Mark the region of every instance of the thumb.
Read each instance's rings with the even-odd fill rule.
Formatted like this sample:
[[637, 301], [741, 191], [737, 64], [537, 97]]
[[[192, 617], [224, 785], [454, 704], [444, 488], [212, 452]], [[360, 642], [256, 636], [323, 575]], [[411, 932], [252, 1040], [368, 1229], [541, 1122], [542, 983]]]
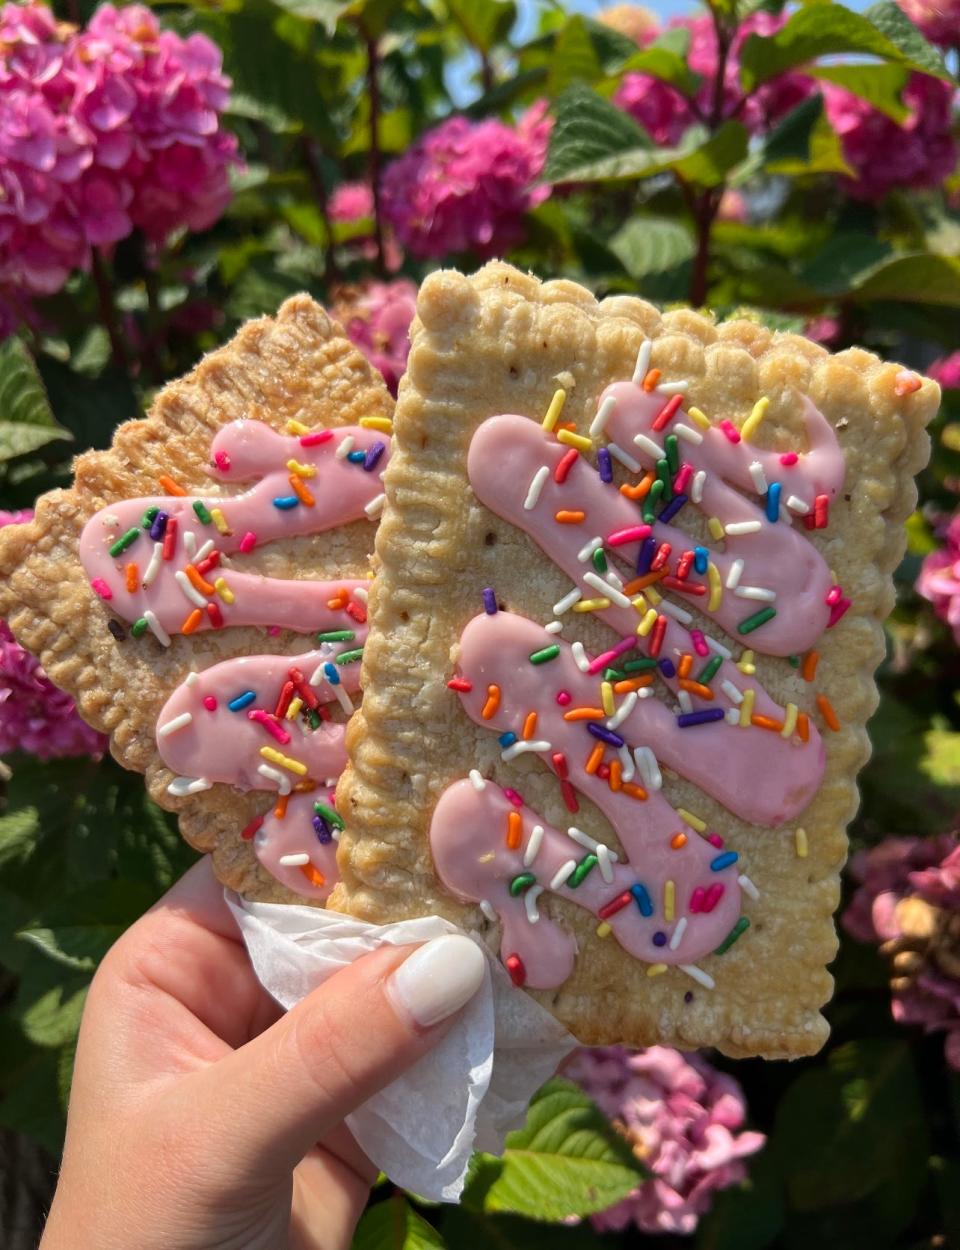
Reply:
[[451, 933], [414, 948], [382, 947], [343, 969], [300, 1002], [264, 1033], [196, 1076], [197, 1085], [188, 1094], [203, 1123], [222, 1125], [230, 1140], [223, 1146], [233, 1166], [252, 1178], [286, 1177], [312, 1146], [353, 1110], [413, 1065], [442, 1039], [458, 1011], [472, 998], [484, 980], [486, 961], [479, 947], [467, 937]]

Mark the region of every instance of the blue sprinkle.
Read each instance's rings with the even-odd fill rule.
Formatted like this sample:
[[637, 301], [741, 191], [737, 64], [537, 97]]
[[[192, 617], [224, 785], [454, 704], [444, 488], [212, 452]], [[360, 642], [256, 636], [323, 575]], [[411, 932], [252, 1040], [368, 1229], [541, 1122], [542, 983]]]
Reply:
[[322, 844], [327, 845], [332, 841], [332, 833], [328, 824], [319, 814], [314, 814], [312, 818], [312, 824], [317, 836], [318, 841]]
[[738, 853], [734, 851], [726, 851], [713, 859], [710, 863], [710, 867], [712, 871], [719, 872], [737, 862], [738, 858]]
[[667, 936], [663, 931], [658, 931], [654, 933], [652, 940], [655, 946], [662, 947], [666, 945], [667, 941]]
[[517, 742], [517, 736], [514, 732], [507, 731], [499, 737], [498, 741], [503, 748], [508, 748]]
[[168, 519], [168, 513], [161, 510], [155, 516], [150, 526], [149, 533], [150, 538], [154, 541], [158, 541], [162, 539], [164, 535]]
[[709, 552], [707, 548], [700, 546], [694, 547], [694, 567], [696, 572], [701, 575], [706, 574], [708, 570]]
[[621, 737], [598, 722], [587, 722], [586, 727], [589, 733], [601, 741], [609, 745], [619, 748], [625, 746], [625, 740]]
[[362, 463], [366, 460], [367, 452], [360, 450], [352, 451], [347, 454], [347, 460], [353, 463]]
[[335, 685], [340, 684], [340, 675], [335, 665], [330, 662], [326, 662], [323, 666], [324, 675], [331, 685]]
[[610, 483], [613, 481], [612, 460], [609, 451], [605, 448], [600, 448], [597, 455], [598, 463], [598, 469], [600, 480], [605, 483]]
[[666, 657], [659, 660], [659, 667], [661, 672], [666, 679], [673, 679], [676, 675], [676, 669], [672, 660]]
[[363, 466], [364, 470], [370, 472], [375, 468], [379, 460], [385, 451], [386, 445], [383, 441], [376, 441], [367, 452], [363, 460]]
[[281, 510], [289, 510], [297, 506], [301, 500], [295, 495], [275, 497], [272, 502], [275, 507]]
[[725, 716], [724, 710], [719, 708], [701, 710], [679, 715], [676, 722], [680, 728], [692, 727], [723, 720]]
[[636, 571], [638, 575], [644, 575], [649, 572], [651, 564], [658, 547], [657, 539], [651, 536], [644, 540], [640, 547], [637, 560]]
[[483, 601], [486, 614], [491, 615], [496, 614], [498, 610], [496, 596], [492, 587], [485, 587], [482, 592]]
[[670, 502], [662, 509], [657, 518], [661, 522], [666, 523], [672, 520], [683, 506], [687, 503], [688, 496], [684, 494], [676, 494]]
[[227, 703], [229, 710], [236, 712], [241, 711], [250, 706], [256, 700], [256, 695], [254, 691], [248, 690]]
[[767, 519], [772, 522], [777, 522], [779, 518], [780, 499], [782, 488], [781, 483], [772, 483], [769, 487], [768, 493], [766, 499], [766, 511]]
[[630, 892], [633, 896], [638, 906], [642, 916], [649, 917], [653, 915], [654, 910], [651, 898], [647, 889], [642, 883], [637, 883], [630, 887]]

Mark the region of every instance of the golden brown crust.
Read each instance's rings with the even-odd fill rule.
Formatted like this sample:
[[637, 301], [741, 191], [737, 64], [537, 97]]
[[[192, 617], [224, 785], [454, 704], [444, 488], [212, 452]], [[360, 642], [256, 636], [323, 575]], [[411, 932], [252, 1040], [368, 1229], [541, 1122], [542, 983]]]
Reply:
[[[362, 416], [391, 415], [394, 401], [373, 369], [316, 302], [304, 294], [287, 300], [276, 317], [249, 322], [228, 344], [205, 357], [191, 373], [162, 389], [146, 418], [119, 426], [111, 450], [82, 454], [75, 463], [75, 486], [40, 498], [33, 523], [0, 530], [0, 610], [21, 643], [39, 657], [52, 681], [73, 695], [85, 720], [111, 736], [111, 751], [123, 766], [146, 773], [151, 797], [179, 814], [182, 835], [198, 850], [212, 851], [217, 875], [226, 884], [260, 900], [293, 901], [295, 897], [261, 869], [249, 845], [237, 834], [265, 804], [264, 795], [244, 794], [224, 784], [190, 798], [174, 799], [165, 791], [172, 775], [159, 761], [153, 729], [164, 700], [188, 672], [236, 655], [305, 650], [305, 637], [287, 632], [269, 639], [263, 629], [246, 627], [175, 638], [167, 649], [149, 637], [118, 643], [106, 628], [109, 615], [90, 587], [78, 556], [78, 538], [89, 516], [111, 502], [158, 492], [157, 476], [167, 473], [189, 489], [211, 489], [205, 472], [211, 440], [218, 428], [238, 418], [254, 416], [280, 430], [291, 417], [310, 425], [336, 426], [356, 423]], [[371, 538], [369, 522], [360, 521], [312, 540], [274, 542], [248, 566], [274, 576], [325, 578], [368, 575]]]
[[[445, 891], [434, 874], [427, 837], [432, 807], [447, 786], [473, 768], [521, 790], [527, 802], [554, 824], [566, 825], [555, 782], [528, 756], [503, 764], [494, 735], [473, 725], [447, 689], [461, 629], [477, 612], [481, 587], [494, 584], [500, 602], [537, 620], [549, 620], [551, 604], [570, 587], [524, 535], [479, 504], [466, 483], [465, 457], [473, 433], [484, 418], [506, 411], [541, 418], [561, 377], [568, 394], [563, 416], [584, 430], [607, 383], [630, 377], [642, 338], [653, 339], [653, 362], [667, 380], [690, 379], [689, 402], [740, 425], [762, 394], [772, 401], [756, 441], [762, 446], [802, 446], [801, 393], [806, 393], [834, 426], [847, 458], [848, 481], [827, 530], [811, 535], [854, 604], [840, 625], [821, 640], [817, 689], [828, 691], [842, 722], [840, 733], [824, 733], [829, 759], [822, 789], [800, 819], [809, 836], [809, 857], [797, 857], [794, 828], [770, 831], [743, 824], [687, 782], [668, 776], [664, 792], [675, 806], [693, 807], [739, 851], [763, 897], [748, 905], [753, 927], [725, 956], [707, 961], [717, 989], [706, 993], [674, 969], [654, 980], [612, 941], [599, 940], [589, 914], [550, 895], [547, 910], [577, 934], [580, 955], [573, 975], [556, 991], [535, 994], [583, 1041], [718, 1047], [729, 1055], [797, 1056], [818, 1050], [828, 1031], [820, 1011], [833, 986], [826, 967], [837, 950], [833, 919], [847, 844], [844, 830], [858, 803], [855, 776], [870, 751], [864, 724], [878, 702], [873, 674], [883, 651], [882, 621], [893, 604], [892, 572], [904, 550], [903, 522], [916, 503], [913, 479], [930, 452], [924, 428], [937, 409], [939, 392], [930, 380], [906, 397], [894, 393], [898, 368], [857, 349], [832, 356], [814, 343], [743, 320], [718, 324], [688, 309], [663, 314], [636, 298], [598, 301], [568, 281], [546, 283], [495, 262], [470, 279], [449, 271], [432, 274], [421, 287], [407, 375], [400, 386], [393, 455], [384, 481], [388, 503], [377, 539], [378, 575], [371, 598], [371, 629], [364, 656], [365, 701], [347, 733], [352, 765], [342, 777], [337, 800], [349, 823], [339, 849], [343, 879], [330, 904], [376, 922], [435, 911], [494, 940], [498, 927]], [[812, 706], [811, 689], [785, 661], [757, 658], [758, 677], [776, 699]], [[617, 842], [598, 810], [584, 802], [577, 824], [605, 842]], [[583, 616], [576, 632], [592, 653], [610, 644], [610, 632]]]

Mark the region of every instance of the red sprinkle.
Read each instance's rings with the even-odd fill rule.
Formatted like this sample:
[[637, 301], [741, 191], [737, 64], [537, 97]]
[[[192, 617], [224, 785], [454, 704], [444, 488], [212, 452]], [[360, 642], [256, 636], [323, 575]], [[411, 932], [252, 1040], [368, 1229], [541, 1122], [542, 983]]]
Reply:
[[829, 516], [829, 497], [825, 494], [816, 495], [814, 510], [814, 526], [819, 529], [827, 527]]
[[556, 701], [559, 706], [568, 706], [572, 700], [572, 695], [567, 690], [559, 690], [556, 695]]
[[210, 694], [203, 697], [203, 705], [208, 711], [212, 712], [216, 710], [218, 706], [216, 697]]
[[219, 451], [214, 454], [214, 461], [217, 469], [223, 472], [229, 471], [231, 464], [229, 454], [223, 451]]
[[680, 467], [673, 481], [673, 489], [674, 493], [685, 493], [693, 474], [693, 467], [685, 461]]
[[194, 565], [197, 572], [203, 575], [220, 564], [220, 552], [214, 549], [206, 558]]
[[827, 627], [830, 628], [837, 624], [851, 606], [851, 600], [847, 598], [841, 598], [839, 602], [831, 607], [831, 612]]
[[664, 542], [660, 545], [652, 560], [650, 567], [650, 572], [656, 572], [664, 567], [672, 551], [672, 547], [670, 543]]
[[249, 553], [255, 548], [257, 540], [256, 534], [249, 530], [241, 539], [239, 545], [239, 551], [245, 554]]
[[172, 560], [175, 553], [178, 524], [177, 518], [169, 517], [166, 526], [163, 540], [162, 553], [162, 557], [164, 561], [168, 561]]
[[511, 804], [517, 807], [523, 806], [523, 800], [521, 795], [514, 789], [507, 787], [503, 787], [502, 789], [505, 796]]
[[649, 646], [648, 650], [651, 657], [657, 657], [661, 649], [667, 625], [667, 618], [662, 614], [658, 616], [651, 632]]
[[701, 909], [703, 913], [711, 913], [723, 894], [725, 888], [723, 884], [717, 883], [707, 889]]
[[601, 920], [605, 920], [612, 916], [630, 904], [632, 900], [632, 896], [629, 890], [610, 900], [599, 909], [597, 915]]
[[738, 444], [742, 441], [740, 433], [736, 428], [728, 419], [724, 419], [717, 423], [719, 427], [730, 442], [734, 444]]
[[279, 718], [285, 717], [291, 703], [295, 688], [293, 681], [287, 680], [284, 684], [281, 690], [275, 710], [275, 715]]
[[706, 642], [704, 634], [699, 629], [691, 629], [689, 632], [693, 647], [697, 654], [702, 657], [709, 655], [710, 649]]
[[507, 970], [514, 985], [520, 987], [524, 985], [526, 978], [526, 971], [522, 961], [517, 954], [512, 954], [507, 956], [504, 962]]
[[561, 752], [556, 752], [551, 755], [551, 760], [558, 777], [562, 780], [566, 780], [568, 776], [568, 766], [566, 756]]
[[794, 452], [788, 452], [780, 455], [780, 463], [786, 467], [791, 467], [797, 464], [798, 460], [798, 455]]
[[455, 691], [466, 693], [472, 691], [473, 687], [471, 682], [464, 678], [453, 678], [447, 684], [448, 688]]
[[610, 765], [603, 763], [598, 766], [596, 774], [601, 780], [608, 781], [610, 774]]
[[221, 610], [215, 602], [211, 601], [206, 604], [206, 609], [212, 625], [216, 629], [223, 627], [224, 621]]
[[651, 427], [653, 431], [658, 432], [664, 429], [674, 417], [680, 407], [683, 398], [680, 393], [671, 397], [657, 415], [654, 420]]
[[565, 482], [574, 464], [579, 457], [579, 451], [575, 448], [570, 448], [561, 458], [556, 467], [554, 473], [554, 477], [556, 482], [561, 484]]
[[329, 441], [333, 436], [333, 431], [328, 429], [324, 429], [301, 436], [299, 441], [301, 446], [308, 447], [318, 445]]
[[719, 849], [724, 846], [724, 840], [718, 833], [711, 833], [707, 835], [707, 840], [710, 844]]
[[561, 795], [568, 811], [575, 814], [579, 811], [579, 807], [575, 790], [572, 784], [569, 780], [561, 780], [560, 785]]
[[687, 578], [695, 558], [694, 552], [690, 550], [683, 552], [678, 561], [676, 571], [676, 578], [681, 581]]
[[838, 603], [842, 597], [842, 588], [838, 585], [833, 585], [827, 593], [825, 600], [827, 605], [832, 606]]
[[685, 594], [696, 595], [704, 595], [706, 592], [706, 585], [699, 583], [685, 581], [675, 577], [664, 577], [661, 582], [662, 586]]
[[289, 678], [293, 683], [296, 690], [302, 700], [309, 710], [315, 710], [319, 704], [319, 700], [313, 689], [308, 685], [301, 670], [293, 666], [288, 672]]
[[259, 815], [252, 820], [241, 832], [241, 838], [248, 841], [252, 839], [264, 823], [265, 815]]
[[359, 604], [351, 602], [346, 605], [346, 613], [360, 624], [366, 623], [367, 619], [367, 613]]

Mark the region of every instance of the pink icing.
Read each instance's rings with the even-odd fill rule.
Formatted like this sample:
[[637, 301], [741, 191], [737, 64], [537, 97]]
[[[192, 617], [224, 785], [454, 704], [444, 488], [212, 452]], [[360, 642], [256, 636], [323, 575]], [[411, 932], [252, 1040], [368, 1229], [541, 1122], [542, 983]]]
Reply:
[[[80, 539], [80, 557], [91, 580], [119, 617], [133, 622], [150, 610], [168, 634], [179, 633], [199, 605], [176, 577], [192, 562], [183, 537], [192, 533], [198, 550], [211, 539], [220, 558], [246, 552], [274, 540], [322, 532], [365, 516], [365, 508], [383, 491], [380, 476], [390, 454], [386, 447], [372, 472], [336, 454], [337, 448], [349, 437], [357, 451], [368, 451], [384, 438], [375, 431], [359, 427], [342, 427], [324, 442], [303, 444], [300, 438], [282, 435], [259, 421], [237, 421], [219, 430], [213, 441], [211, 476], [228, 483], [260, 479], [254, 487], [239, 495], [154, 496], [122, 501], [99, 510], [86, 525]], [[330, 608], [342, 589], [351, 593], [365, 583], [352, 578], [335, 581], [290, 580], [263, 576], [221, 564], [202, 575], [209, 589], [197, 592], [205, 603], [198, 629], [218, 628], [222, 625], [279, 625], [301, 632], [351, 625], [344, 605]], [[143, 514], [156, 506], [178, 522], [172, 560], [161, 560], [153, 581], [143, 585], [156, 546], [142, 526]], [[299, 501], [289, 509], [275, 506], [274, 499], [292, 497], [290, 459], [315, 475], [295, 475], [313, 498], [312, 506]], [[192, 505], [199, 500], [208, 510], [219, 509], [231, 533], [222, 534], [214, 522], [201, 523]], [[135, 541], [117, 557], [110, 556], [109, 547], [132, 527], [140, 531]], [[133, 561], [138, 565], [138, 581], [133, 592], [126, 590], [125, 569]], [[212, 588], [222, 576], [232, 603]]]

